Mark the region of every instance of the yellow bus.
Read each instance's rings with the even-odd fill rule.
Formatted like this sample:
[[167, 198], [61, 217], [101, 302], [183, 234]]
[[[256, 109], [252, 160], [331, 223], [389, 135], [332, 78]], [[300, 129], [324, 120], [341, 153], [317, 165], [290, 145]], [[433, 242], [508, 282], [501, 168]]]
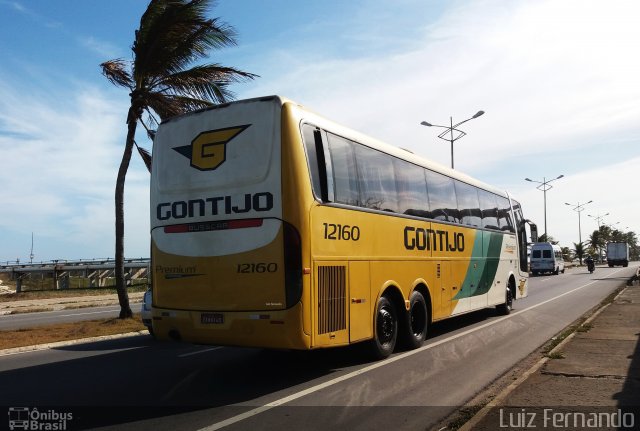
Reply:
[[317, 349], [367, 341], [374, 356], [384, 359], [399, 345], [414, 349], [422, 344], [433, 322], [491, 306], [509, 314], [514, 300], [527, 295], [527, 237], [521, 206], [504, 192], [472, 178], [339, 125], [287, 99], [273, 96], [224, 104], [165, 121], [160, 126], [154, 140], [151, 185], [151, 244], [153, 307], [153, 330], [158, 338], [208, 344], [290, 349]]

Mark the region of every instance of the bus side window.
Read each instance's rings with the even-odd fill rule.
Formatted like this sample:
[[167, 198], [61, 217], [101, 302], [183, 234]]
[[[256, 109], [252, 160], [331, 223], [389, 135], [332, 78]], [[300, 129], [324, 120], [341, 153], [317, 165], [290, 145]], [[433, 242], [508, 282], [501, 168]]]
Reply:
[[394, 212], [398, 212], [397, 193], [392, 158], [376, 150], [358, 144], [354, 144], [360, 190], [360, 202], [366, 208]]
[[482, 225], [484, 228], [491, 229], [500, 230], [498, 219], [498, 203], [496, 195], [488, 191], [479, 189], [478, 191], [480, 202], [480, 207], [482, 214]]
[[513, 200], [513, 211], [515, 219], [516, 225], [516, 231], [518, 238], [520, 257], [520, 269], [524, 272], [528, 271], [527, 254], [527, 243], [525, 223], [522, 213], [521, 205], [517, 201]]
[[357, 179], [357, 173], [354, 155], [353, 144], [348, 140], [333, 134], [327, 132], [330, 156], [333, 173], [333, 177], [335, 198], [335, 202], [355, 206], [362, 206], [359, 197], [359, 191]]
[[509, 200], [503, 197], [498, 197], [498, 204], [499, 206], [498, 211], [499, 227], [501, 231], [514, 233], [515, 231], [514, 223], [511, 214]]
[[474, 187], [468, 184], [456, 180], [454, 183], [455, 187], [458, 205], [458, 210], [460, 215], [461, 223], [471, 226], [477, 227], [481, 227], [482, 225], [480, 206], [478, 195], [478, 190]]
[[456, 196], [456, 192], [453, 179], [444, 175], [435, 172], [430, 170], [425, 170], [426, 174], [429, 202], [432, 218], [436, 220], [448, 221], [456, 223], [459, 222], [458, 206]]
[[425, 173], [423, 168], [402, 160], [394, 158], [393, 160], [398, 196], [398, 200], [399, 212], [404, 214], [427, 218], [431, 217], [428, 198]]
[[326, 173], [324, 181], [323, 180], [318, 158], [318, 154], [316, 140], [319, 136], [317, 136], [319, 131], [313, 126], [306, 124], [302, 128], [303, 140], [305, 147], [313, 192], [316, 197], [325, 202], [327, 197], [326, 188]]

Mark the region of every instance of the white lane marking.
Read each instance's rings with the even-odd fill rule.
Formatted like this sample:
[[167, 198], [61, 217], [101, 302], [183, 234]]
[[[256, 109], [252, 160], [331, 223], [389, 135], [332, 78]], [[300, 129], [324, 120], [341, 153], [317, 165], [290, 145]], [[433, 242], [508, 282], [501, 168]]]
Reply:
[[[493, 325], [523, 313], [531, 310], [589, 286], [601, 280], [593, 280], [593, 281], [525, 309], [513, 312], [509, 315], [498, 318], [492, 321], [442, 340], [424, 346], [417, 349], [393, 356], [385, 360], [377, 362], [364, 368], [349, 373], [282, 398], [253, 409], [239, 415], [234, 416], [201, 429], [197, 431], [214, 431], [241, 421], [269, 410], [336, 384], [353, 378], [373, 370], [419, 353], [426, 350], [431, 349], [445, 343], [462, 337]], [[611, 276], [625, 269], [624, 268], [608, 275]]]
[[180, 358], [207, 352], [216, 350], [224, 348], [221, 346], [217, 346], [215, 347], [209, 348], [202, 350], [197, 351], [178, 355]]
[[100, 311], [90, 312], [79, 313], [69, 314], [65, 314], [57, 316], [58, 317], [70, 317], [84, 315], [99, 314], [108, 313], [112, 313], [119, 310], [119, 308], [117, 309]]

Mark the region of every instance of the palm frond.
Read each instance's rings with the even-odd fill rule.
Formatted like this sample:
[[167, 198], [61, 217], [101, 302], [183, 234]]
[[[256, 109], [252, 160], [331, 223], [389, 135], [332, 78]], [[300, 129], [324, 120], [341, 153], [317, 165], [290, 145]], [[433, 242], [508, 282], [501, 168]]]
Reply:
[[188, 70], [172, 74], [158, 82], [154, 91], [175, 95], [183, 94], [215, 103], [227, 103], [234, 95], [226, 89], [230, 83], [246, 81], [257, 77], [257, 75], [229, 67], [225, 67], [217, 64], [196, 66]]
[[158, 93], [149, 93], [146, 98], [149, 108], [158, 114], [162, 120], [178, 115], [184, 114], [188, 112], [208, 107], [212, 105], [212, 103], [207, 101], [185, 95], [177, 95]]
[[140, 122], [144, 128], [147, 134], [147, 136], [152, 142], [155, 138], [156, 130], [154, 127], [158, 128], [159, 122], [148, 107], [144, 110], [148, 113], [146, 122], [141, 119], [140, 118]]
[[120, 59], [115, 59], [101, 63], [102, 73], [107, 79], [115, 85], [125, 87], [132, 90], [135, 86], [128, 70], [130, 66], [130, 62]]
[[234, 99], [234, 94], [229, 90], [230, 84], [254, 79], [257, 75], [234, 68], [213, 63], [191, 67], [193, 62], [206, 57], [211, 49], [216, 49], [235, 44], [236, 33], [233, 28], [217, 19], [207, 19], [208, 10], [215, 4], [215, 0], [151, 0], [141, 19], [132, 48], [134, 55], [134, 61], [129, 63], [119, 59], [103, 63], [103, 73], [113, 83], [131, 89], [132, 112], [137, 116], [133, 120], [144, 122], [142, 112], [150, 109], [162, 119], [209, 106], [213, 103], [225, 103]]
[[152, 156], [150, 152], [147, 150], [141, 147], [134, 141], [134, 143], [139, 154], [146, 166], [149, 172], [151, 173], [152, 160]]
[[206, 19], [206, 13], [215, 2], [208, 0], [152, 0], [148, 11], [143, 16], [139, 30], [136, 34], [136, 39], [132, 48], [135, 56], [134, 73], [137, 81], [140, 76], [162, 76], [167, 73], [174, 73], [185, 69], [188, 64], [198, 59], [206, 57], [210, 49], [217, 49], [227, 46], [235, 45], [236, 34], [232, 27], [221, 22], [217, 19]]

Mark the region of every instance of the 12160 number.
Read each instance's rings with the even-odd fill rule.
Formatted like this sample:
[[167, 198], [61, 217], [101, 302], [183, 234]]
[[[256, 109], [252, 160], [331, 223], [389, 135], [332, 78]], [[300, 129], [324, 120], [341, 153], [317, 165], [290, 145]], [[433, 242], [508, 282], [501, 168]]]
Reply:
[[360, 237], [360, 228], [355, 225], [343, 225], [339, 224], [323, 223], [324, 229], [324, 238], [326, 239], [333, 240], [358, 241]]
[[243, 263], [237, 265], [237, 273], [272, 273], [277, 272], [279, 266], [275, 263]]

